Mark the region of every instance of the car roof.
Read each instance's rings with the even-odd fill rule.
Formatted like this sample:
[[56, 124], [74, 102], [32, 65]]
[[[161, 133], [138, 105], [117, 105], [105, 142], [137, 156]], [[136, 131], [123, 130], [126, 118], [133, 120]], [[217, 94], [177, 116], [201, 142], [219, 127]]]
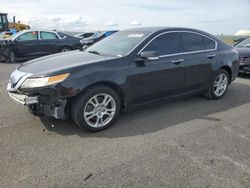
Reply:
[[209, 37], [217, 41], [219, 40], [211, 34], [207, 33], [207, 32], [196, 29], [191, 28], [179, 27], [175, 27], [159, 26], [154, 26], [152, 27], [143, 27], [133, 28], [124, 30], [122, 31], [139, 32], [145, 32], [156, 33], [160, 32], [175, 31], [186, 31], [193, 32], [208, 36]]
[[200, 32], [204, 32], [196, 29], [181, 27], [175, 27], [159, 26], [154, 26], [152, 27], [142, 27], [127, 29], [123, 31], [134, 31], [149, 32], [165, 31], [178, 30], [176, 31], [181, 30], [189, 31]]
[[166, 27], [160, 26], [156, 26], [152, 27], [141, 27], [126, 29], [122, 31], [133, 31], [131, 32], [135, 31], [148, 32], [154, 32], [159, 31], [165, 29], [166, 29]]
[[35, 32], [40, 31], [38, 32], [42, 31], [47, 32], [52, 32], [57, 33], [58, 31], [53, 30], [39, 29], [24, 29], [26, 30], [18, 31], [23, 33], [28, 32], [33, 32], [33, 31]]

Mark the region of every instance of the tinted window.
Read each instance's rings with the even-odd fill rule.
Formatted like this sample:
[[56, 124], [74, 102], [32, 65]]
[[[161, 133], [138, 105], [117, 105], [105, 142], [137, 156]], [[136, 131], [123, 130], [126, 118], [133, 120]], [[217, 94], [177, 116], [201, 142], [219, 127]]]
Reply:
[[189, 52], [196, 51], [205, 50], [205, 46], [203, 40], [203, 36], [191, 33], [183, 33], [183, 38], [184, 48], [185, 52]]
[[182, 48], [182, 43], [181, 34], [179, 33], [168, 33], [159, 36], [150, 43], [143, 51], [155, 51], [159, 54], [157, 55], [166, 55], [180, 53], [183, 51]]
[[206, 50], [213, 49], [215, 49], [215, 42], [212, 40], [206, 37], [203, 37], [204, 42]]
[[17, 38], [18, 41], [24, 41], [33, 40], [37, 40], [38, 39], [38, 35], [36, 31], [32, 31], [34, 32], [28, 32], [23, 34], [18, 37]]
[[47, 32], [42, 32], [40, 33], [41, 35], [41, 39], [45, 40], [56, 39], [58, 38], [56, 34], [55, 33]]

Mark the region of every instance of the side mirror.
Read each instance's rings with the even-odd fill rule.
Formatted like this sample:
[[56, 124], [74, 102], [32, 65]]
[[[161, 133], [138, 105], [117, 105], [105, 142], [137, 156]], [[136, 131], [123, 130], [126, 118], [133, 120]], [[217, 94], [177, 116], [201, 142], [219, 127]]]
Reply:
[[144, 60], [158, 60], [159, 58], [159, 57], [156, 51], [145, 51], [140, 53], [140, 58]]

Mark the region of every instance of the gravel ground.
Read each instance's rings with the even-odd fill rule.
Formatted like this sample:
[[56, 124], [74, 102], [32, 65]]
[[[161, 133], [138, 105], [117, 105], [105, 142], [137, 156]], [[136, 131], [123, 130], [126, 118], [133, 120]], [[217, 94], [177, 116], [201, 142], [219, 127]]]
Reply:
[[6, 92], [6, 85], [10, 74], [17, 65], [5, 64], [0, 64], [0, 111], [0, 187], [105, 187], [109, 188], [126, 187], [224, 187], [250, 188], [250, 77], [245, 76], [237, 79], [230, 87], [228, 93], [223, 99], [216, 101], [207, 100], [200, 96], [183, 99], [173, 102], [150, 107], [124, 114], [120, 117], [113, 127], [102, 132], [96, 133], [89, 133], [81, 130], [68, 121], [57, 121], [47, 122], [31, 115], [26, 108], [11, 100]]

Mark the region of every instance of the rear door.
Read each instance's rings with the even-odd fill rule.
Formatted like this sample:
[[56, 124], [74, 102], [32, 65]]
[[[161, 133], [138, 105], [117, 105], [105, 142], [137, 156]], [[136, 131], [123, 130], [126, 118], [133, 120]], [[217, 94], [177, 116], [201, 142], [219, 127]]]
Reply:
[[203, 89], [204, 85], [205, 86], [209, 79], [212, 73], [212, 67], [213, 65], [216, 61], [216, 54], [217, 56], [216, 49], [216, 42], [212, 39], [204, 35], [198, 34], [200, 33], [190, 32], [182, 32], [183, 42], [184, 47], [185, 71], [185, 86], [189, 91]]
[[40, 37], [39, 46], [39, 50], [41, 55], [46, 55], [59, 52], [60, 44], [60, 40], [61, 40], [56, 33], [52, 32], [42, 31], [40, 31]]
[[17, 37], [14, 41], [14, 50], [15, 52], [17, 57], [27, 57], [36, 56], [39, 54], [38, 43], [38, 32], [36, 31], [32, 31], [24, 33]]

